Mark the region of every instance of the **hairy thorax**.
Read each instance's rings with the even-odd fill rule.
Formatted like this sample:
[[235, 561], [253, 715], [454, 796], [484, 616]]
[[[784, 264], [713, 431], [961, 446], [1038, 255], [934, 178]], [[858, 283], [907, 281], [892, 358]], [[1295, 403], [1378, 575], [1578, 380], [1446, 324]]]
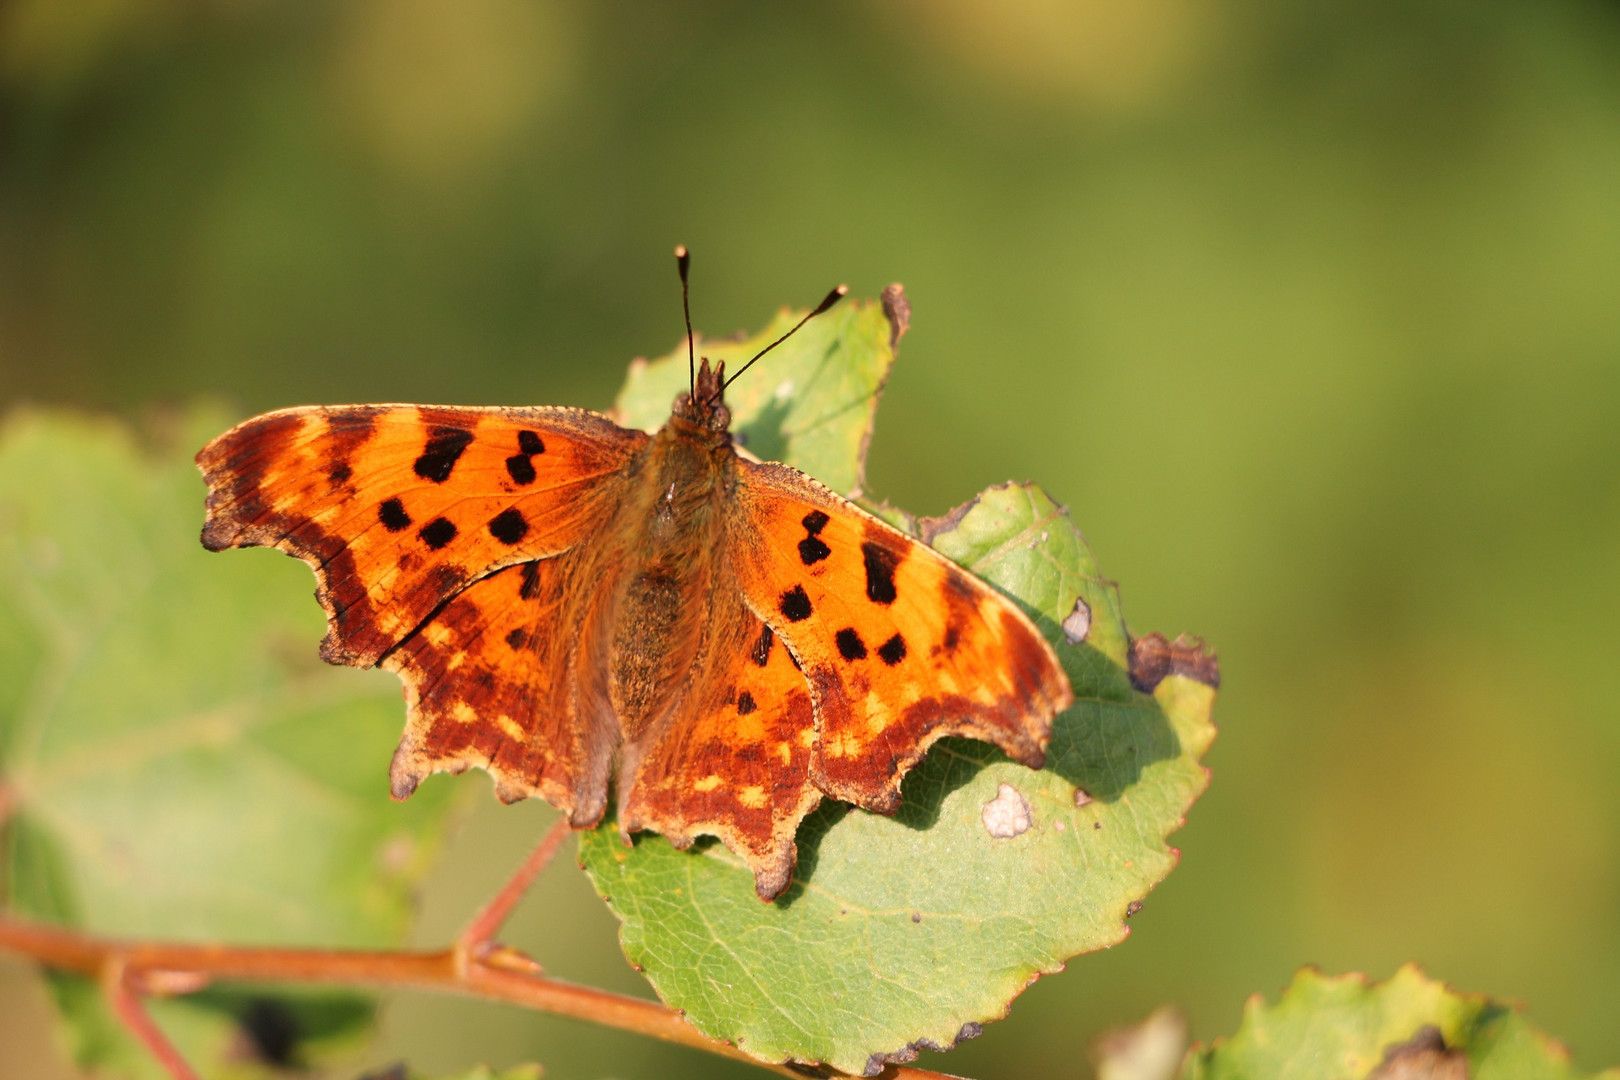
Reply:
[[634, 744], [655, 733], [688, 688], [689, 675], [702, 647], [723, 524], [720, 501], [734, 456], [727, 436], [673, 420], [648, 444], [634, 495], [625, 501], [616, 531], [641, 537], [617, 568], [619, 579], [606, 659], [609, 697], [624, 742]]

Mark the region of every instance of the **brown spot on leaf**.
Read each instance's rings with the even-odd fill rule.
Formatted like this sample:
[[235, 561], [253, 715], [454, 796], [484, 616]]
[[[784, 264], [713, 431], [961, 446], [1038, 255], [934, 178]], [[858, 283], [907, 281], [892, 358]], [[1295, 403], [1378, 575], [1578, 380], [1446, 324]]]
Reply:
[[1152, 633], [1132, 641], [1129, 660], [1129, 672], [1133, 685], [1142, 692], [1151, 693], [1163, 679], [1173, 674], [1190, 678], [1214, 688], [1219, 688], [1219, 670], [1216, 655], [1198, 638], [1183, 634], [1171, 643], [1158, 633]]
[[1382, 1061], [1376, 1069], [1368, 1075], [1368, 1080], [1468, 1080], [1469, 1075], [1466, 1056], [1461, 1050], [1448, 1049], [1440, 1030], [1434, 1025], [1425, 1025], [1416, 1032], [1410, 1040], [1386, 1047]]
[[883, 290], [880, 297], [882, 307], [890, 328], [889, 343], [891, 350], [897, 348], [899, 342], [908, 329], [911, 313], [909, 302], [900, 283], [892, 283]]

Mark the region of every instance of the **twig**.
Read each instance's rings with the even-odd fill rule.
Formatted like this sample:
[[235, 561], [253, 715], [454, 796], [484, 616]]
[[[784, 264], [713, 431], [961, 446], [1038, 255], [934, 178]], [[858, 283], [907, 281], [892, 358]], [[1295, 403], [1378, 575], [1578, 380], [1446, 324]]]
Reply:
[[[807, 1075], [835, 1077], [847, 1074], [760, 1062], [733, 1045], [708, 1038], [687, 1023], [678, 1012], [656, 1003], [570, 983], [540, 973], [537, 965], [524, 970], [509, 961], [464, 954], [456, 948], [439, 951], [372, 951], [266, 948], [116, 940], [24, 920], [0, 913], [0, 944], [55, 969], [105, 980], [107, 971], [119, 970], [125, 995], [149, 973], [187, 973], [200, 983], [206, 979], [306, 982], [384, 988], [404, 988], [484, 998], [625, 1030], [721, 1055], [801, 1080]], [[891, 1066], [879, 1075], [890, 1080], [947, 1080], [947, 1074], [904, 1066]], [[177, 1078], [194, 1076], [171, 1069]], [[143, 1038], [156, 1054], [158, 1044]]]
[[537, 877], [550, 862], [566, 839], [573, 833], [565, 816], [559, 818], [506, 884], [472, 919], [456, 940], [455, 948], [463, 963], [471, 959], [488, 959], [497, 947], [494, 938]]
[[102, 990], [114, 1015], [175, 1080], [200, 1080], [179, 1051], [147, 1014], [139, 999], [130, 987], [128, 970], [121, 958], [114, 955], [109, 957], [100, 974]]

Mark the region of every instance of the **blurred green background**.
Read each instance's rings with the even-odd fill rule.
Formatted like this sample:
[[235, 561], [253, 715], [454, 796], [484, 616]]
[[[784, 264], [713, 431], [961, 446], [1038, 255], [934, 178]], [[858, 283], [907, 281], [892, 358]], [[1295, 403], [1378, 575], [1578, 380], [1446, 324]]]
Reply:
[[[1183, 864], [1148, 900], [1127, 943], [1037, 984], [974, 1044], [924, 1063], [977, 1076], [1084, 1075], [1085, 1038], [1170, 1000], [1186, 1005], [1200, 1038], [1231, 1031], [1250, 991], [1276, 992], [1301, 962], [1386, 976], [1408, 958], [1464, 988], [1519, 1000], [1589, 1068], [1620, 1062], [1620, 704], [1611, 688], [1620, 654], [1620, 4], [1425, 0], [1295, 6], [1267, 0], [855, 0], [826, 4], [371, 0], [14, 0], [0, 9], [0, 404], [50, 402], [132, 414], [202, 394], [246, 413], [298, 403], [379, 400], [607, 405], [629, 357], [671, 349], [682, 331], [670, 246], [693, 247], [695, 323], [712, 334], [760, 326], [781, 303], [809, 304], [840, 279], [862, 296], [904, 281], [916, 315], [879, 415], [868, 486], [902, 507], [933, 514], [1006, 477], [1037, 479], [1068, 505], [1123, 594], [1134, 630], [1198, 631], [1219, 648], [1224, 674], [1212, 787], [1177, 837]], [[752, 1074], [630, 1037], [478, 1004], [403, 997], [391, 1006], [374, 1062], [408, 1057], [424, 1069], [538, 1058], [558, 1077]], [[612, 920], [572, 867], [555, 870], [512, 934], [559, 974], [644, 993], [617, 953]], [[517, 860], [548, 814], [482, 799], [424, 900], [423, 941], [442, 939]], [[63, 1077], [37, 987], [18, 963], [0, 959], [0, 1075]]]

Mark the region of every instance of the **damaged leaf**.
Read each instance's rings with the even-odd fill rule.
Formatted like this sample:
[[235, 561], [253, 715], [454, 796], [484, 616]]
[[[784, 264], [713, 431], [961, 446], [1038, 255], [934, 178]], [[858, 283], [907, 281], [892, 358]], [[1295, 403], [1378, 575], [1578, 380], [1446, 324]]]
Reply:
[[[1514, 1007], [1477, 995], [1461, 994], [1408, 964], [1386, 982], [1376, 983], [1357, 973], [1331, 977], [1309, 968], [1301, 970], [1276, 1004], [1268, 1006], [1257, 995], [1249, 999], [1238, 1032], [1207, 1047], [1195, 1047], [1185, 1062], [1182, 1080], [1247, 1080], [1254, 1077], [1309, 1080], [1327, 1076], [1355, 1080], [1570, 1080], [1593, 1075], [1572, 1068], [1566, 1049], [1530, 1025]], [[1620, 1080], [1620, 1069], [1596, 1074], [1604, 1080]]]
[[[212, 558], [196, 542], [202, 489], [190, 451], [219, 419], [192, 416], [154, 454], [116, 422], [24, 411], [0, 428], [0, 780], [13, 801], [3, 825], [3, 903], [24, 915], [117, 936], [378, 948], [401, 941], [411, 915], [409, 896], [435, 854], [450, 787], [403, 805], [388, 800], [385, 768], [399, 729], [399, 694], [392, 676], [336, 672], [313, 655], [322, 617], [307, 595], [306, 571], [268, 553], [231, 560]], [[366, 998], [329, 994], [230, 995], [214, 992], [153, 1002], [153, 1013], [206, 1075], [257, 1076], [278, 1067], [306, 1067], [322, 1046], [341, 1044], [366, 1028], [372, 1010]], [[137, 1077], [164, 1075], [122, 1033], [90, 985], [67, 977], [52, 979], [80, 1065]]]
[[[1115, 588], [1100, 576], [1088, 548], [1066, 512], [1035, 486], [1011, 484], [990, 489], [945, 518], [914, 522], [917, 535], [1018, 600], [1054, 645], [1072, 682], [1077, 704], [1056, 719], [1045, 769], [1026, 770], [984, 743], [945, 739], [906, 777], [901, 808], [891, 819], [827, 801], [800, 827], [796, 881], [776, 903], [760, 903], [747, 868], [720, 844], [702, 842], [687, 853], [650, 834], [625, 848], [611, 822], [581, 837], [581, 859], [599, 890], [622, 921], [622, 948], [665, 1000], [701, 1030], [766, 1060], [820, 1062], [860, 1074], [975, 1035], [1035, 978], [1060, 969], [1068, 958], [1122, 941], [1133, 906], [1172, 869], [1178, 854], [1164, 842], [1208, 781], [1199, 761], [1213, 736], [1214, 657], [1160, 671], [1148, 691], [1133, 686], [1131, 650]], [[835, 367], [881, 350], [877, 343], [839, 348], [819, 336], [812, 354], [821, 374], [806, 382], [771, 367], [765, 387], [793, 382], [779, 407], [773, 393], [737, 401], [737, 425], [762, 457], [779, 457], [850, 494], [861, 474], [871, 406], [883, 376], [840, 376]], [[657, 424], [686, 373], [683, 356], [635, 372], [619, 407], [630, 423]], [[753, 433], [781, 429], [772, 408], [807, 416], [858, 418], [815, 446]], [[855, 327], [826, 322], [825, 334], [881, 331], [869, 308]], [[667, 376], [658, 393], [640, 396], [646, 372], [662, 365]], [[912, 520], [892, 508], [882, 516], [902, 526]], [[853, 398], [850, 379], [867, 390]]]

